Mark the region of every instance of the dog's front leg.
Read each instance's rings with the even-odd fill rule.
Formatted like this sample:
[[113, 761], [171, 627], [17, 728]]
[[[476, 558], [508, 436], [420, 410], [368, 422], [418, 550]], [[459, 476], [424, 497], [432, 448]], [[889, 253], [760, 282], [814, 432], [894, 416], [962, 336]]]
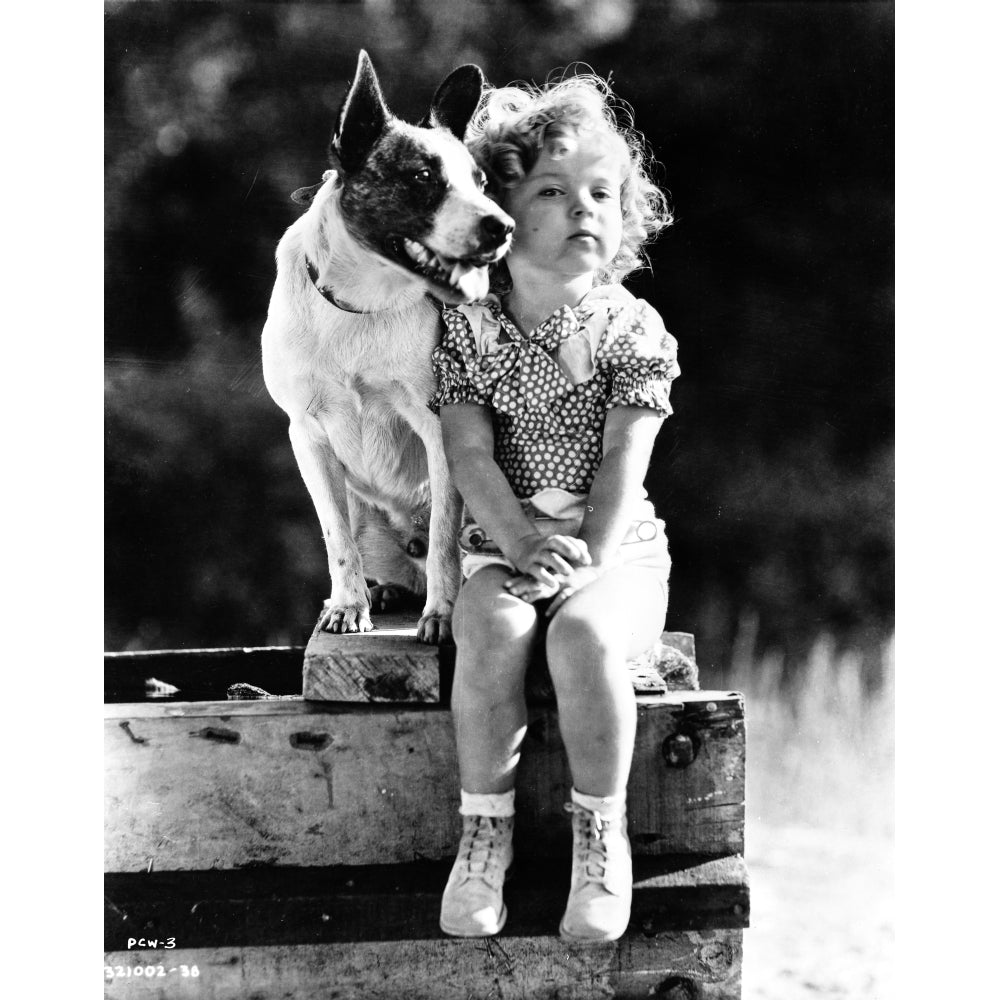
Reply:
[[431, 495], [431, 508], [426, 566], [427, 576], [427, 598], [418, 626], [418, 638], [424, 643], [439, 643], [452, 639], [451, 620], [461, 578], [458, 538], [461, 527], [462, 501], [452, 482], [446, 462], [439, 420], [426, 407], [414, 406], [405, 413], [411, 425], [422, 440], [426, 451]]
[[331, 596], [324, 606], [319, 623], [320, 628], [335, 633], [372, 631], [369, 594], [363, 573], [361, 558], [351, 533], [344, 468], [319, 425], [309, 415], [291, 422], [289, 434], [299, 469], [317, 511], [326, 547], [331, 581]]

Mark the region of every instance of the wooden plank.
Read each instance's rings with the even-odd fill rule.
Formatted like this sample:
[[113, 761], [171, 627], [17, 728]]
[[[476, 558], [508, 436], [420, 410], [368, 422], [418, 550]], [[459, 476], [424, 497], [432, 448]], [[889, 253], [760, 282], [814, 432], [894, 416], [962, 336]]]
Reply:
[[441, 694], [438, 647], [418, 642], [414, 629], [388, 629], [367, 633], [333, 634], [316, 629], [308, 642], [304, 658], [302, 692], [306, 700], [373, 702], [439, 702]]
[[[105, 703], [104, 720], [180, 718], [235, 717], [247, 718], [288, 717], [313, 717], [317, 718], [347, 716], [375, 717], [380, 712], [387, 711], [418, 715], [430, 711], [448, 711], [447, 706], [416, 703], [382, 704], [317, 702], [307, 701], [299, 696], [277, 700], [225, 700], [188, 702], [158, 699], [131, 703]], [[654, 695], [637, 695], [636, 702], [639, 707], [673, 706], [680, 711], [685, 705], [707, 707], [709, 703], [743, 698], [739, 691], [677, 691]]]
[[[459, 834], [457, 767], [451, 714], [442, 706], [325, 705], [294, 700], [286, 701], [106, 705], [105, 784], [106, 871], [187, 870], [265, 865], [383, 864], [452, 857]], [[733, 692], [683, 692], [638, 699], [639, 721], [628, 794], [630, 833], [636, 854], [743, 854], [745, 740], [742, 697]], [[571, 834], [563, 805], [569, 798], [571, 782], [553, 708], [531, 708], [518, 774], [516, 843], [539, 855], [565, 855]], [[679, 737], [693, 745], [695, 755], [689, 765], [669, 767], [663, 751]]]
[[[105, 953], [105, 997], [120, 1000], [311, 1000], [322, 997], [349, 1000], [459, 1000], [498, 998], [505, 1000], [605, 1000], [609, 997], [631, 1000], [655, 995], [686, 1000], [739, 1000], [742, 953], [742, 930], [675, 932], [652, 937], [629, 936], [610, 944], [575, 946], [556, 938], [525, 938], [506, 934], [490, 939], [311, 944], [264, 947], [192, 949], [181, 947], [168, 951], [116, 951]], [[161, 977], [125, 976], [126, 969], [163, 968]], [[197, 977], [180, 973], [197, 967]]]
[[[124, 950], [130, 939], [163, 940], [168, 934], [186, 947], [236, 947], [314, 943], [436, 939], [444, 936], [437, 926], [441, 896], [450, 871], [451, 861], [375, 866], [342, 866], [330, 868], [272, 868], [232, 871], [117, 873], [105, 875], [105, 949]], [[678, 931], [747, 927], [749, 902], [746, 868], [741, 857], [639, 856], [634, 861], [634, 892], [630, 933], [648, 935]], [[505, 895], [509, 916], [505, 933], [523, 937], [554, 935], [568, 898], [570, 856], [549, 859], [519, 856], [506, 882]]]
[[[415, 622], [409, 627], [397, 620], [391, 625], [370, 633], [333, 634], [315, 629], [305, 650], [302, 693], [305, 700], [376, 702], [448, 702], [454, 665], [454, 646], [435, 647], [417, 642]], [[697, 669], [694, 660], [694, 637], [688, 633], [664, 632], [654, 650], [630, 664], [636, 691], [696, 690], [698, 686]], [[551, 701], [554, 694], [543, 661], [532, 665], [527, 682], [529, 703]]]

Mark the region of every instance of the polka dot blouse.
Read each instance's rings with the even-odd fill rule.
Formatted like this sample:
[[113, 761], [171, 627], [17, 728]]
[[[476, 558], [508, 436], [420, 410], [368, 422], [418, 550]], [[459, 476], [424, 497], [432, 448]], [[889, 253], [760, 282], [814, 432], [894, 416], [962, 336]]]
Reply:
[[445, 404], [474, 403], [493, 409], [495, 459], [519, 499], [527, 499], [543, 489], [556, 488], [579, 494], [588, 493], [601, 460], [606, 411], [617, 405], [645, 406], [665, 417], [672, 412], [669, 400], [671, 382], [679, 373], [675, 340], [665, 329], [659, 315], [644, 300], [637, 300], [620, 286], [603, 286], [593, 289], [576, 308], [563, 306], [525, 337], [503, 313], [498, 299], [492, 295], [481, 302], [442, 309], [445, 328], [441, 345], [433, 351], [432, 363], [440, 386], [428, 405], [436, 412]]

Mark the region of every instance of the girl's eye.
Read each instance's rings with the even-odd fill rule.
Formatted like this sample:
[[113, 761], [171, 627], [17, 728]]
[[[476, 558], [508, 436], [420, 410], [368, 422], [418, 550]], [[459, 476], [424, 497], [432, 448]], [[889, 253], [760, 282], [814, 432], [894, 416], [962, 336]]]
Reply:
[[612, 193], [605, 189], [599, 189], [593, 193], [594, 199], [600, 201], [607, 201], [612, 197]]
[[545, 187], [538, 192], [541, 197], [551, 197], [556, 196], [562, 193], [560, 189], [553, 187]]

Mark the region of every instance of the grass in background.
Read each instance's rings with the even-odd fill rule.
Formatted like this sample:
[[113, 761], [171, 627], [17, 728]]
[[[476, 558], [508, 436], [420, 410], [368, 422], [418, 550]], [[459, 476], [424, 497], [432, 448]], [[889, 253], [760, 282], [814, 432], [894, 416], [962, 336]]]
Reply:
[[855, 1000], [888, 1000], [891, 974], [893, 882], [892, 853], [894, 798], [894, 645], [891, 639], [877, 650], [837, 649], [831, 637], [821, 635], [801, 664], [786, 663], [782, 654], [754, 655], [756, 629], [749, 617], [741, 628], [727, 682], [745, 695], [747, 727], [747, 860], [750, 873], [751, 925], [745, 936], [744, 1000], [797, 1000], [809, 996]]
[[[729, 683], [746, 697], [748, 753], [747, 819], [768, 825], [813, 827], [855, 835], [892, 837], [893, 825], [894, 642], [890, 638], [875, 657], [850, 648], [838, 652], [830, 636], [819, 636], [804, 662], [791, 670], [782, 654], [770, 653], [755, 659], [752, 654], [753, 625], [745, 623], [736, 644]], [[873, 661], [878, 665], [874, 671], [864, 668]]]

